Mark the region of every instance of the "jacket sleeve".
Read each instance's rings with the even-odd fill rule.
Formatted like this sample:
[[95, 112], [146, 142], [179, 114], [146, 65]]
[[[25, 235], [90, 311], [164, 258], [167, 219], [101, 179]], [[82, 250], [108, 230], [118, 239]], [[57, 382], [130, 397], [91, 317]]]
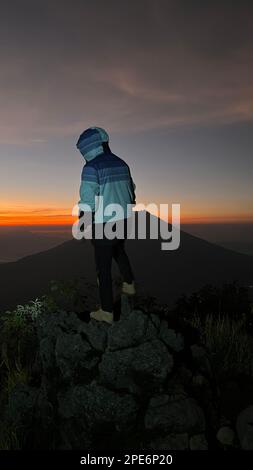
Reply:
[[136, 204], [136, 196], [135, 192], [136, 186], [131, 176], [131, 184], [132, 194], [132, 198], [133, 202], [131, 203]]
[[80, 199], [78, 203], [79, 207], [83, 204], [87, 204], [92, 212], [95, 212], [96, 208], [96, 195], [99, 195], [99, 187], [97, 171], [94, 167], [85, 165], [82, 172], [81, 182], [80, 189]]

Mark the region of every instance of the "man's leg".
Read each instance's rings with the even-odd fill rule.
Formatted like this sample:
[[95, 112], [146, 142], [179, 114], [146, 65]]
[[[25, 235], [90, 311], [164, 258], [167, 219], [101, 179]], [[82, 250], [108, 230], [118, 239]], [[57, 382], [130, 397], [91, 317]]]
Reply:
[[112, 243], [101, 240], [93, 240], [95, 256], [97, 275], [99, 282], [99, 290], [101, 306], [102, 310], [109, 312], [113, 312], [113, 301], [112, 278], [111, 272], [112, 262]]
[[113, 257], [117, 263], [124, 282], [130, 284], [132, 283], [134, 278], [129, 259], [125, 251], [125, 240], [123, 239], [118, 239], [116, 243], [113, 247], [113, 251], [112, 252]]

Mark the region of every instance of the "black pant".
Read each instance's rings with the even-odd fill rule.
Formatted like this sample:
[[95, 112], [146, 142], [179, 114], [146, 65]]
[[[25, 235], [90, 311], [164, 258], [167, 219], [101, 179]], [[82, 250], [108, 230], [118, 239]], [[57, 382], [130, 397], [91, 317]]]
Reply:
[[113, 312], [113, 300], [112, 277], [111, 271], [112, 265], [112, 259], [114, 259], [117, 263], [124, 282], [132, 283], [133, 279], [133, 275], [130, 263], [127, 255], [125, 251], [125, 240], [114, 238], [113, 240], [92, 238], [92, 243], [94, 247], [96, 268], [99, 284], [99, 291], [102, 310]]

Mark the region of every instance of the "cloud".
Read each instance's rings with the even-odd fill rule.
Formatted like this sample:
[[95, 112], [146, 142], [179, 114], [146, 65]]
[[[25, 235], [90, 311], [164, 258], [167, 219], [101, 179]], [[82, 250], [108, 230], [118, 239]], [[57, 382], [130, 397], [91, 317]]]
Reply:
[[251, 85], [253, 77], [252, 48], [253, 33], [251, 26], [252, 8], [246, 0], [235, 6], [224, 1], [190, 2], [185, 1], [143, 0], [136, 2], [119, 2], [115, 0], [84, 2], [80, 0], [61, 2], [57, 0], [53, 2], [24, 0], [24, 2], [13, 1], [11, 5], [4, 5], [0, 21], [1, 40], [0, 117], [0, 143], [29, 144], [41, 144], [52, 137], [75, 136], [85, 127], [97, 123], [106, 127], [112, 132], [126, 133], [152, 129], [182, 127], [249, 121], [253, 121], [253, 93]]

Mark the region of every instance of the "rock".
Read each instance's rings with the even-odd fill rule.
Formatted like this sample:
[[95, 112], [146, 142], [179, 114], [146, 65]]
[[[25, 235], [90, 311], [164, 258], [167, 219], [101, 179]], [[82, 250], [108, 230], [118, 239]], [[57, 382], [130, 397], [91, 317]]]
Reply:
[[58, 444], [57, 450], [71, 450], [90, 449], [92, 446], [92, 437], [89, 429], [87, 428], [85, 423], [80, 420], [76, 420], [62, 420], [58, 432], [58, 440], [61, 444]]
[[158, 332], [160, 328], [161, 322], [159, 316], [156, 314], [151, 314], [150, 317], [150, 319], [155, 327], [156, 327], [157, 331]]
[[172, 402], [180, 400], [188, 397], [188, 394], [185, 389], [182, 385], [174, 381], [174, 376], [173, 379], [168, 383], [166, 388], [166, 392], [168, 395], [169, 399], [168, 401]]
[[45, 374], [54, 374], [58, 367], [64, 380], [74, 380], [78, 376], [81, 382], [87, 372], [91, 371], [98, 363], [99, 359], [97, 351], [102, 352], [106, 346], [107, 334], [106, 325], [96, 324], [91, 323], [87, 324], [80, 321], [78, 317], [74, 313], [58, 312], [51, 314], [43, 312], [37, 319], [37, 324], [38, 336], [40, 340], [40, 354], [43, 370]]
[[208, 444], [206, 438], [204, 434], [198, 434], [190, 437], [190, 450], [208, 450]]
[[125, 294], [121, 294], [121, 319], [127, 318], [130, 313], [132, 312], [133, 308], [133, 303], [131, 297]]
[[154, 340], [135, 347], [113, 352], [109, 351], [105, 353], [99, 366], [100, 378], [101, 383], [117, 389], [126, 389], [133, 393], [138, 393], [140, 389], [146, 388], [148, 389], [160, 386], [166, 379], [167, 375], [171, 372], [173, 365], [173, 358], [168, 352], [165, 346], [158, 340]]
[[135, 423], [138, 407], [136, 402], [131, 395], [120, 395], [95, 383], [85, 386], [76, 386], [70, 389], [66, 392], [61, 392], [58, 394], [59, 412], [60, 416], [66, 419], [73, 418], [78, 418], [85, 423], [88, 428], [99, 433], [101, 430], [101, 426], [108, 425], [112, 425], [119, 430], [127, 429], [129, 425]]
[[123, 349], [125, 350], [110, 352], [111, 351], [105, 352], [99, 365], [99, 383], [104, 384], [104, 385], [117, 390], [124, 389], [132, 393], [140, 393], [139, 387], [136, 384], [132, 376], [132, 370], [131, 368], [134, 357], [134, 353], [133, 349]]
[[239, 415], [237, 419], [236, 428], [241, 447], [244, 450], [253, 450], [253, 406], [249, 406], [249, 407], [242, 411]]
[[134, 310], [125, 317], [119, 322], [115, 322], [109, 330], [108, 335], [108, 349], [111, 351], [127, 348], [133, 347], [156, 336], [157, 332], [155, 327], [152, 322], [148, 318], [148, 316], [137, 310]]
[[152, 450], [188, 450], [189, 446], [189, 440], [187, 432], [182, 434], [173, 434], [157, 438], [151, 442], [150, 446]]
[[161, 324], [159, 337], [171, 350], [175, 352], [179, 352], [183, 350], [184, 348], [184, 340], [183, 336], [179, 333], [176, 333], [173, 329], [169, 329], [166, 322], [164, 320]]
[[57, 338], [55, 350], [56, 362], [57, 367], [60, 369], [62, 377], [67, 380], [74, 381], [77, 379], [82, 383], [82, 378], [86, 376], [99, 362], [99, 358], [94, 350], [89, 343], [82, 339], [80, 334], [73, 334], [61, 333]]
[[172, 355], [168, 353], [167, 349], [160, 340], [155, 339], [149, 342], [144, 343], [135, 349], [135, 353], [132, 365], [132, 370], [134, 374], [135, 380], [142, 387], [152, 388], [164, 383], [169, 373], [172, 372], [174, 362]]
[[[209, 357], [205, 349], [196, 344], [192, 345], [192, 354], [188, 354], [185, 345], [193, 344], [187, 329], [177, 322], [177, 329], [168, 328], [166, 320], [160, 320], [160, 315], [148, 311], [134, 310], [128, 297], [122, 296], [122, 315], [112, 326], [94, 321], [82, 322], [76, 314], [58, 310], [53, 313], [42, 312], [38, 315], [34, 329], [36, 341], [35, 352], [39, 360], [37, 370], [27, 378], [33, 386], [18, 384], [10, 394], [8, 406], [2, 405], [4, 418], [8, 417], [7, 423], [18, 427], [23, 434], [23, 448], [36, 449], [40, 444], [43, 448], [70, 449], [88, 448], [93, 449], [146, 449], [169, 450], [208, 449], [205, 433], [206, 419], [208, 430], [218, 429], [210, 411], [217, 410], [214, 392], [215, 382], [211, 373]], [[219, 426], [229, 426], [219, 420]]]
[[231, 428], [227, 426], [224, 426], [220, 428], [216, 436], [218, 441], [224, 446], [232, 446], [234, 442], [235, 438], [235, 433], [232, 428]]
[[145, 417], [145, 427], [150, 430], [154, 430], [164, 432], [180, 434], [181, 433], [202, 433], [205, 429], [205, 420], [203, 412], [201, 409], [192, 398], [188, 398], [171, 402], [169, 402], [169, 396], [168, 399], [168, 403], [157, 405], [157, 401], [151, 398]]
[[150, 406], [155, 407], [159, 407], [164, 405], [168, 403], [169, 401], [169, 395], [165, 394], [159, 394], [161, 395], [157, 395], [151, 398], [150, 402]]
[[104, 352], [105, 349], [107, 344], [107, 335], [108, 331], [111, 327], [103, 322], [94, 322], [92, 321], [88, 323], [80, 322], [79, 326], [78, 331], [86, 340], [93, 348], [100, 352]]
[[81, 322], [76, 314], [72, 312], [67, 314], [65, 311], [57, 311], [54, 313], [42, 312], [37, 318], [36, 320], [37, 334], [40, 342], [44, 337], [56, 338], [60, 332], [67, 332], [69, 333], [74, 332], [78, 332]]
[[39, 349], [43, 372], [46, 374], [50, 374], [51, 372], [55, 370], [56, 365], [55, 358], [55, 343], [51, 337], [44, 337], [40, 342]]

